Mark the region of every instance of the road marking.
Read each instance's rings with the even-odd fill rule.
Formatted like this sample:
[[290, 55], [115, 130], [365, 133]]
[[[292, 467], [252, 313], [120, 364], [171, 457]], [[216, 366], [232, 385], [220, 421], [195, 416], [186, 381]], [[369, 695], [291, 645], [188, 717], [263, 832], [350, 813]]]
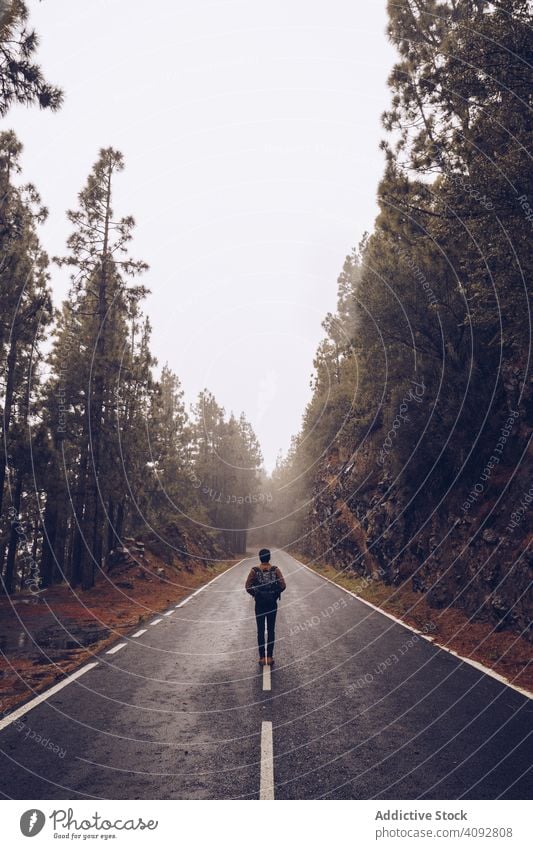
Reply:
[[[0, 720], [0, 731], [45, 701], [63, 688], [83, 675], [98, 665], [97, 660], [84, 666], [73, 673], [62, 681], [43, 692], [27, 703], [14, 711], [6, 717]], [[186, 603], [191, 597], [204, 589], [218, 579], [250, 558], [246, 557], [218, 575], [182, 602], [178, 607]], [[142, 629], [132, 636], [137, 637], [146, 632], [147, 629]], [[164, 620], [158, 619], [150, 624], [154, 625]], [[118, 652], [118, 646], [114, 649]]]
[[172, 610], [167, 612], [163, 615], [165, 616], [169, 616], [173, 614], [174, 610]]
[[163, 621], [160, 617], [159, 619], [155, 620], [151, 623], [151, 625], [155, 625], [158, 624]]
[[106, 654], [111, 655], [116, 653], [127, 645], [126, 643], [122, 643], [115, 646], [110, 650], [106, 652]]
[[145, 633], [146, 633], [147, 629], [141, 629], [131, 636], [133, 637], [131, 638], [136, 638], [140, 636]]
[[72, 674], [65, 679], [39, 695], [7, 716], [6, 718], [0, 720], [0, 731], [45, 701], [53, 695], [98, 665], [98, 662], [92, 662], [83, 667]]
[[266, 664], [263, 668], [263, 691], [271, 691], [271, 667]]
[[473, 667], [533, 701], [533, 693], [514, 684], [504, 677], [488, 667], [475, 660], [465, 657], [436, 641], [435, 637], [430, 636], [408, 624], [400, 619], [380, 608], [337, 583], [315, 571], [291, 555], [290, 556], [298, 563], [316, 576], [330, 583], [338, 589], [343, 591], [380, 614], [390, 619], [404, 628], [418, 635], [431, 644], [436, 647], [451, 654], [463, 662]]
[[261, 727], [261, 756], [260, 779], [260, 800], [274, 800], [274, 776], [273, 753], [273, 731], [272, 722], [264, 721]]

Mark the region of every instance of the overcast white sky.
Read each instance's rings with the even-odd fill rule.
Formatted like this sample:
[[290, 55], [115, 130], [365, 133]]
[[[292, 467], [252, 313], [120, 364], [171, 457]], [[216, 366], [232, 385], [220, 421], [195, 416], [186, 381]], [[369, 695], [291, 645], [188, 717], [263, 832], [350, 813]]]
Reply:
[[[313, 356], [322, 336], [321, 321], [336, 302], [336, 280], [345, 256], [376, 217], [376, 188], [383, 169], [380, 117], [389, 100], [385, 81], [396, 56], [385, 37], [385, 0], [271, 0], [266, 4], [243, 0], [150, 0], [30, 0], [31, 19], [41, 37], [39, 57], [49, 79], [65, 88], [65, 105], [57, 115], [16, 108], [2, 122], [16, 131], [24, 145], [24, 179], [35, 183], [51, 212], [42, 237], [49, 254], [62, 254], [69, 227], [65, 217], [102, 146], [113, 146], [125, 153], [126, 169], [116, 186], [115, 214], [133, 214], [138, 224], [132, 253], [151, 264], [144, 281], [152, 292], [145, 305], [153, 324], [153, 349], [161, 366], [166, 360], [181, 378], [189, 402], [207, 385], [227, 411], [246, 412], [261, 442], [267, 469], [297, 430], [308, 398]], [[57, 304], [67, 290], [64, 273], [55, 273], [54, 291]]]

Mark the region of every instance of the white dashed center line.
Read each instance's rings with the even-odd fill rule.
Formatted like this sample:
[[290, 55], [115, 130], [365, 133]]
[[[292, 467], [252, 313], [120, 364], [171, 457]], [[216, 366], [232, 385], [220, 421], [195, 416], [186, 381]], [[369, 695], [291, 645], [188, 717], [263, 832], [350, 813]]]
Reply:
[[122, 643], [115, 646], [110, 650], [105, 653], [109, 655], [116, 653], [127, 645], [126, 643]]
[[263, 721], [261, 729], [261, 757], [260, 780], [260, 800], [274, 800], [274, 776], [273, 753], [273, 731], [272, 722], [268, 721]]
[[271, 691], [271, 667], [267, 665], [263, 666], [263, 691]]
[[163, 621], [161, 618], [152, 622], [151, 625], [155, 625], [158, 624]]
[[140, 636], [145, 633], [146, 633], [147, 629], [141, 629], [131, 636], [133, 637], [131, 638], [136, 638]]
[[163, 615], [165, 616], [169, 616], [173, 614], [174, 610], [172, 610], [167, 612]]

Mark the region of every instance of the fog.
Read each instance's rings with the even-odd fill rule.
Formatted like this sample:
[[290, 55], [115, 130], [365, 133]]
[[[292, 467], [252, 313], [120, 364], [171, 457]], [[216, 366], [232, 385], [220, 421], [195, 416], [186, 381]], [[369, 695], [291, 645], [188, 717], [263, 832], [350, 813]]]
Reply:
[[[166, 361], [181, 378], [189, 403], [206, 385], [228, 412], [245, 410], [261, 442], [266, 468], [271, 469], [280, 450], [286, 450], [308, 400], [313, 357], [322, 334], [321, 321], [336, 302], [336, 280], [346, 253], [372, 225], [376, 212], [376, 186], [383, 168], [380, 116], [388, 101], [386, 78], [395, 56], [385, 37], [385, 4], [350, 0], [273, 2], [140, 2], [136, 0], [49, 0], [29, 3], [32, 21], [42, 39], [38, 57], [48, 78], [65, 89], [65, 105], [56, 115], [17, 107], [4, 119], [4, 127], [14, 128], [24, 145], [24, 180], [36, 184], [51, 214], [43, 230], [43, 244], [51, 255], [63, 253], [69, 228], [64, 211], [72, 207], [101, 146], [113, 146], [124, 152], [127, 168], [116, 183], [115, 214], [133, 214], [138, 224], [131, 253], [151, 264], [144, 281], [152, 291], [145, 306], [153, 326], [153, 350], [161, 367]], [[56, 305], [64, 295], [69, 280], [64, 272], [53, 271], [53, 286]]]

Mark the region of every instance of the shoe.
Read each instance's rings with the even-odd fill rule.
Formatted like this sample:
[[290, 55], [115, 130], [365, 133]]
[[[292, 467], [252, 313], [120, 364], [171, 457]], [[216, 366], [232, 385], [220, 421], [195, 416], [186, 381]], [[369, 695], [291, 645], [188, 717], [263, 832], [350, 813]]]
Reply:
[[274, 661], [273, 657], [267, 657], [266, 661], [267, 665], [271, 666], [274, 665]]
[[259, 665], [264, 667], [266, 662], [264, 657], [260, 657], [258, 661]]

